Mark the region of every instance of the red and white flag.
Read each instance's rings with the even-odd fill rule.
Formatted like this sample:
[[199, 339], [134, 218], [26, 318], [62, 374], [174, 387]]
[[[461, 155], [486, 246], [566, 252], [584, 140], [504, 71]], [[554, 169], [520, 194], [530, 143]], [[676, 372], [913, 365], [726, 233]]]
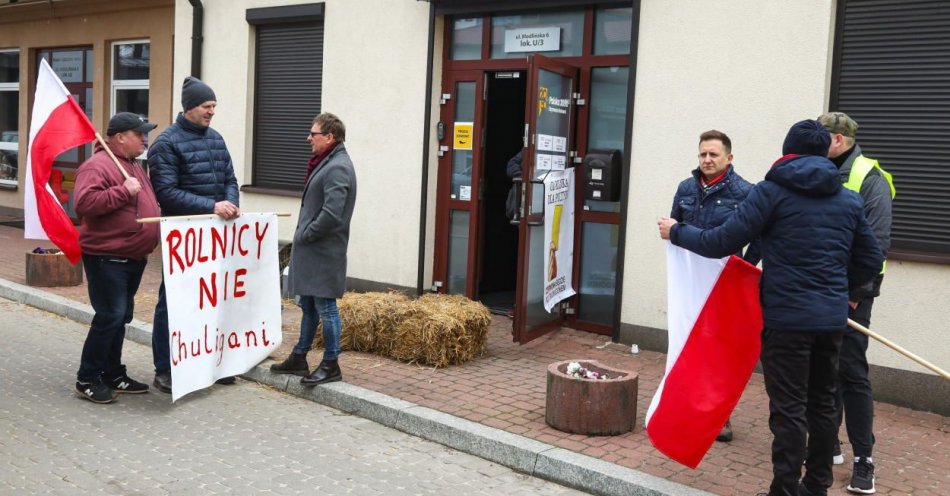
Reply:
[[48, 183], [50, 178], [54, 159], [63, 152], [96, 139], [96, 130], [86, 115], [45, 60], [40, 63], [30, 128], [24, 207], [25, 223], [24, 238], [29, 239], [47, 239], [53, 242], [74, 265], [81, 257], [78, 241], [78, 232]]
[[760, 337], [763, 323], [759, 301], [759, 287], [760, 270], [736, 256], [719, 259], [708, 259], [668, 243], [667, 255], [669, 348], [665, 375], [646, 413], [646, 430], [653, 445], [672, 459], [692, 468], [698, 466], [738, 402], [759, 357], [761, 345]]

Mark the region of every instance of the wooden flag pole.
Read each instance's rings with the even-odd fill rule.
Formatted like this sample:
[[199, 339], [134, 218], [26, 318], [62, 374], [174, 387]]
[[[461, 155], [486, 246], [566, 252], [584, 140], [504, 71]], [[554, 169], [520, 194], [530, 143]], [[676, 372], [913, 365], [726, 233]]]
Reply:
[[106, 143], [98, 131], [95, 134], [98, 141], [102, 146], [107, 153], [112, 159], [123, 175], [125, 179], [129, 179], [130, 177], [128, 173], [118, 160]]
[[936, 373], [945, 379], [950, 380], [950, 374], [933, 364], [876, 333], [859, 324], [851, 319], [848, 319], [848, 325], [854, 329], [868, 336], [877, 340], [887, 346], [902, 354], [926, 368]]
[[[138, 223], [155, 223], [160, 222], [162, 218], [169, 218], [179, 220], [202, 219], [217, 217], [217, 214], [202, 214], [198, 215], [175, 216], [159, 217], [153, 217], [136, 219]], [[291, 216], [291, 213], [287, 212], [277, 212], [273, 214], [279, 217], [287, 217]]]

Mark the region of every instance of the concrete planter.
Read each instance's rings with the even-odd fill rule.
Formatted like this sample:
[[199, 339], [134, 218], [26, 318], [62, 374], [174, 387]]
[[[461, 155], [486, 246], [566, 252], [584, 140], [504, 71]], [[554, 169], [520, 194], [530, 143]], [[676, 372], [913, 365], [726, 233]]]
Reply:
[[[558, 361], [548, 366], [547, 375], [546, 408], [545, 420], [547, 424], [556, 429], [570, 433], [590, 435], [617, 435], [632, 431], [637, 414], [638, 374], [611, 368], [592, 360], [574, 360]], [[567, 373], [567, 365], [572, 362], [578, 362], [586, 369], [607, 375], [610, 379], [589, 379], [575, 378]]]
[[67, 257], [58, 250], [49, 250], [45, 253], [26, 252], [26, 282], [28, 286], [41, 287], [75, 286], [83, 283], [83, 268], [81, 259], [76, 265], [71, 264]]

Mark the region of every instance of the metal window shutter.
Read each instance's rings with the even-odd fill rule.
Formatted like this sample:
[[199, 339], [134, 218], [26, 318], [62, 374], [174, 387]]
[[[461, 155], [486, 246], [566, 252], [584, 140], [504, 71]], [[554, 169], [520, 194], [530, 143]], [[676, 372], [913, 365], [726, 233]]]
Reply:
[[950, 255], [950, 111], [950, 2], [943, 0], [846, 0], [839, 26], [837, 79], [831, 110], [840, 110], [852, 116], [859, 124], [857, 140], [866, 155], [879, 160], [882, 166], [893, 174], [897, 193], [892, 230], [892, 249], [938, 255]]
[[323, 30], [323, 22], [257, 25], [256, 79], [253, 156], [253, 182], [255, 186], [287, 190], [303, 190], [307, 163], [312, 150], [306, 139], [313, 119], [321, 110]]

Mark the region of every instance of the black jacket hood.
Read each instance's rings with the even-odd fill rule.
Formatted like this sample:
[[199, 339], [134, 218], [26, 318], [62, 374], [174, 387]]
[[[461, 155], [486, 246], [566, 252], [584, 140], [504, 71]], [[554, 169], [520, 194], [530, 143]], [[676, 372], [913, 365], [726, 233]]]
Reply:
[[773, 182], [800, 194], [813, 197], [821, 197], [833, 195], [842, 187], [838, 169], [831, 161], [824, 157], [812, 155], [788, 155], [779, 159], [765, 176], [765, 180]]

